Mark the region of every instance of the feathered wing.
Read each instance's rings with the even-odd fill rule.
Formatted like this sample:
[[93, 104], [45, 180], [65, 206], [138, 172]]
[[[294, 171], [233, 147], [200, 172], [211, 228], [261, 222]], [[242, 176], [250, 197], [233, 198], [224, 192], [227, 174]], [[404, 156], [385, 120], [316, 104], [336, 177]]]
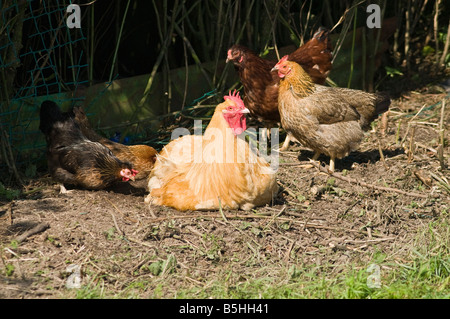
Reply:
[[314, 118], [318, 124], [331, 124], [339, 122], [354, 121], [359, 121], [361, 116], [356, 109], [353, 104], [359, 104], [357, 103], [349, 103], [336, 89], [315, 84], [313, 92], [305, 97], [295, 91], [291, 86], [291, 90], [294, 96], [298, 97], [298, 101], [292, 105], [302, 110], [299, 110], [309, 117]]

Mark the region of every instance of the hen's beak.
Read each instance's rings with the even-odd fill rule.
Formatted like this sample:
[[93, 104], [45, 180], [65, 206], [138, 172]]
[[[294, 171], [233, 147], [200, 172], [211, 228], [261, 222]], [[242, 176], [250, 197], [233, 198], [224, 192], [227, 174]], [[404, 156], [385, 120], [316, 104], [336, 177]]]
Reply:
[[276, 71], [278, 71], [278, 68], [276, 64], [271, 70], [271, 72]]
[[241, 113], [244, 113], [242, 114], [246, 113], [250, 113], [249, 109], [247, 108], [243, 108], [245, 109], [241, 110]]

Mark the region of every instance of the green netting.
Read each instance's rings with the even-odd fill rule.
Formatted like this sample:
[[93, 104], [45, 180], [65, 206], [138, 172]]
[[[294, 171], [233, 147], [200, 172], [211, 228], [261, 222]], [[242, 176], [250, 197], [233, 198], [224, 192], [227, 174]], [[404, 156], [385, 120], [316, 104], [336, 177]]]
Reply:
[[[0, 31], [0, 74], [1, 78], [0, 123], [1, 135], [3, 139], [2, 144], [9, 143], [17, 165], [29, 160], [42, 158], [44, 154], [45, 143], [44, 138], [38, 128], [39, 124], [39, 106], [44, 99], [52, 99], [66, 107], [84, 99], [82, 95], [77, 93], [79, 86], [87, 82], [85, 69], [87, 69], [85, 54], [81, 48], [81, 42], [86, 39], [82, 29], [69, 29], [66, 25], [67, 7], [72, 1], [26, 1], [0, 1], [1, 12]], [[14, 76], [20, 72], [23, 76], [19, 80]], [[0, 161], [0, 165], [4, 166], [6, 161]]]

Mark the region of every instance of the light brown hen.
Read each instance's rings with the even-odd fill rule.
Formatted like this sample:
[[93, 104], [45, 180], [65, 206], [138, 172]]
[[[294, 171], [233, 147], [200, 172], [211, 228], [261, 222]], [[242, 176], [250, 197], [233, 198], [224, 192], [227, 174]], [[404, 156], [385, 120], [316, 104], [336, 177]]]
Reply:
[[316, 84], [312, 80], [299, 64], [290, 61], [286, 55], [274, 66], [273, 71], [277, 71], [280, 78], [279, 99], [279, 108], [282, 126], [304, 145], [315, 151], [314, 160], [322, 153], [330, 157], [330, 170], [334, 171], [336, 158], [341, 158], [345, 156], [351, 151], [357, 148], [364, 135], [364, 131], [370, 127], [370, 123], [380, 114], [388, 110], [390, 103], [389, 97], [381, 94], [374, 94], [352, 89], [328, 87]]

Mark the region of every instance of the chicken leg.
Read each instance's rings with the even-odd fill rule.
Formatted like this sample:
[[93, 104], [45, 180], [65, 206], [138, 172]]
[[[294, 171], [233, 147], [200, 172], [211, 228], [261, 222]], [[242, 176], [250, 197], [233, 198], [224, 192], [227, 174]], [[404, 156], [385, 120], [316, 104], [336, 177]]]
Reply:
[[334, 173], [335, 167], [335, 158], [331, 157], [330, 158], [329, 171], [332, 173]]
[[[335, 159], [334, 157], [330, 157], [329, 170], [330, 172], [334, 173], [335, 167]], [[317, 151], [316, 151], [313, 156], [312, 159], [313, 161], [317, 161], [321, 153]]]
[[287, 134], [285, 140], [282, 146], [279, 150], [280, 151], [285, 151], [287, 150], [289, 146], [291, 141], [299, 143], [298, 141], [292, 134], [288, 133]]
[[60, 194], [69, 194], [73, 192], [73, 190], [67, 190], [64, 185], [64, 184], [61, 183], [60, 186]]

